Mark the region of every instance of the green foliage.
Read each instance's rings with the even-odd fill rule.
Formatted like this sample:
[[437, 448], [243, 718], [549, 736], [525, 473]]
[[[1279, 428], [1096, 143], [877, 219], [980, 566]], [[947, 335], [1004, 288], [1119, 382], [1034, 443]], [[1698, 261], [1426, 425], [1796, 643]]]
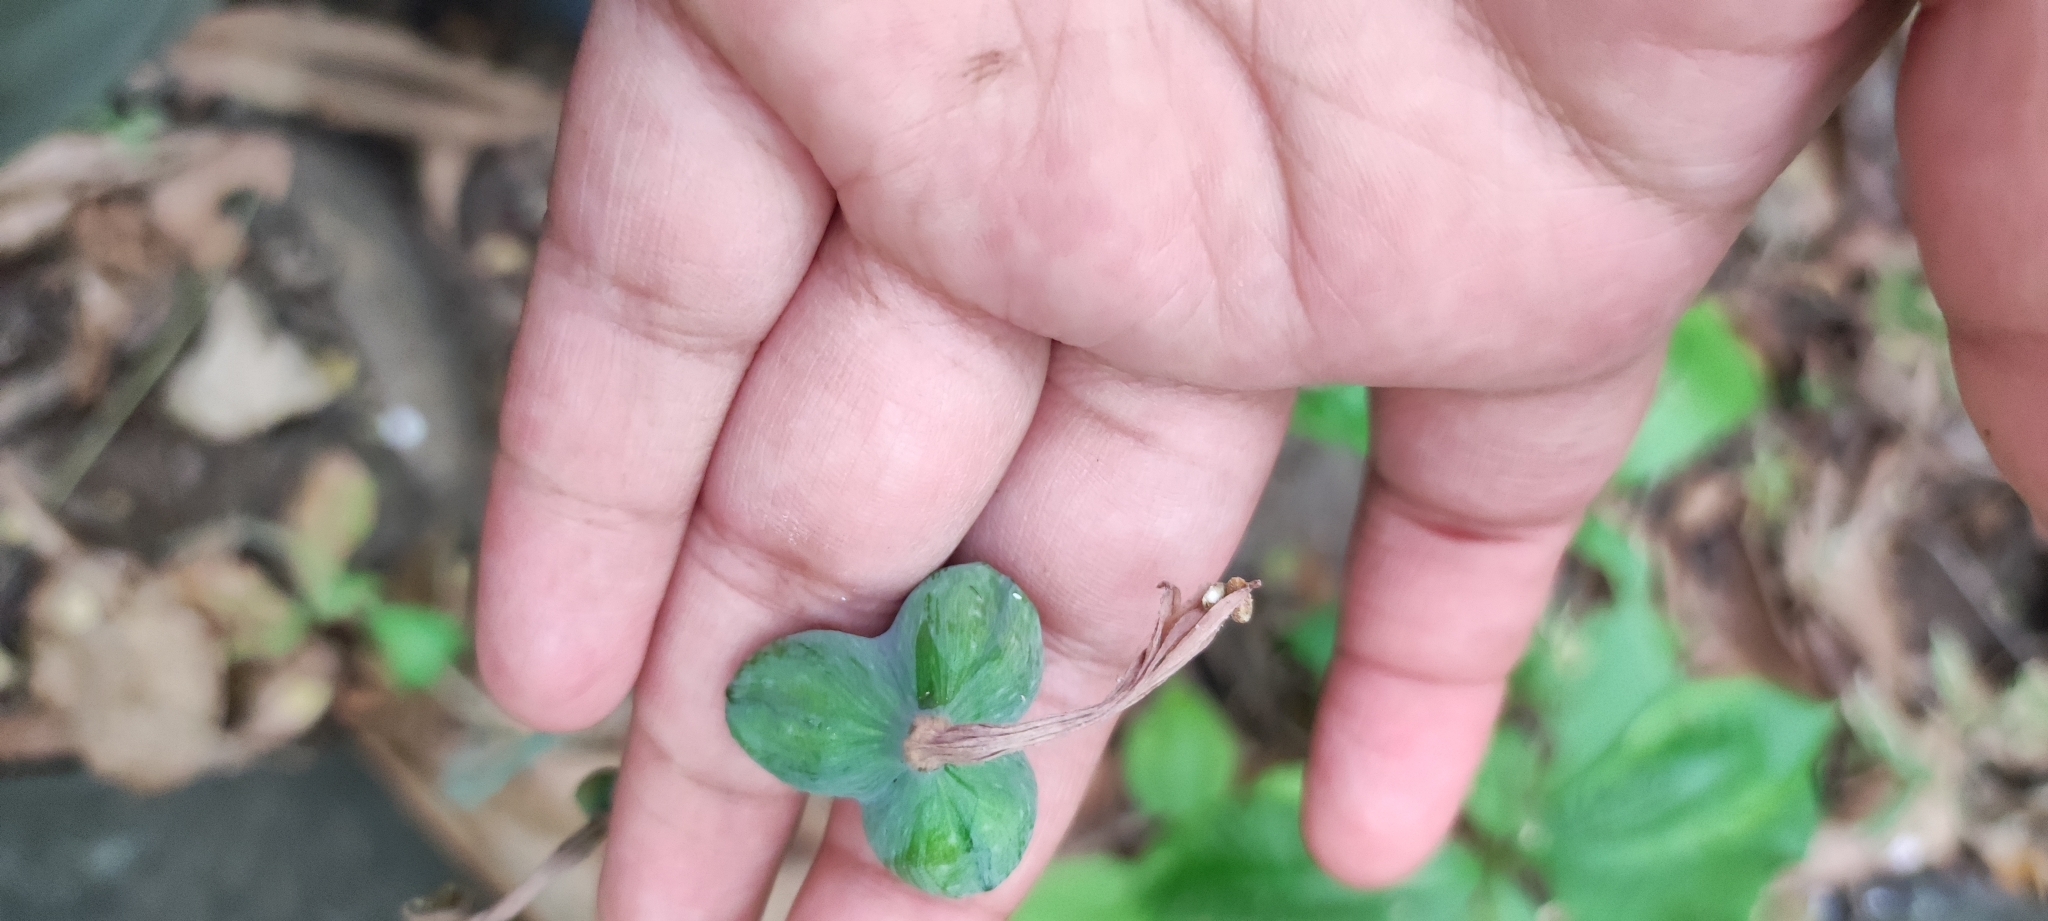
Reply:
[[593, 771], [580, 782], [574, 792], [574, 798], [588, 819], [608, 817], [612, 809], [618, 773], [617, 767], [605, 767]]
[[1145, 814], [1176, 820], [1191, 820], [1226, 797], [1234, 784], [1241, 757], [1236, 737], [1214, 703], [1182, 681], [1174, 680], [1154, 694], [1145, 718], [1132, 723], [1125, 735], [1123, 750], [1126, 784], [1134, 800]]
[[363, 623], [393, 681], [401, 688], [417, 690], [432, 687], [468, 646], [468, 634], [463, 624], [445, 613], [431, 607], [379, 602], [362, 612]]
[[774, 776], [806, 792], [860, 801], [865, 831], [874, 853], [899, 877], [928, 892], [954, 897], [983, 893], [1001, 883], [1018, 865], [1034, 828], [1037, 791], [1030, 765], [1015, 753], [984, 763], [919, 771], [905, 763], [904, 744], [916, 719], [937, 717], [954, 724], [1015, 722], [1037, 694], [1042, 665], [1042, 642], [1037, 610], [1012, 581], [983, 563], [942, 568], [910, 593], [889, 630], [875, 639], [820, 629], [775, 640], [748, 660], [727, 688], [727, 724], [739, 746]]
[[305, 622], [317, 624], [360, 622], [394, 684], [406, 690], [432, 687], [469, 646], [466, 625], [446, 613], [429, 607], [392, 602], [385, 597], [381, 580], [373, 574], [349, 569], [349, 561], [375, 528], [378, 487], [368, 471], [352, 454], [339, 452], [320, 457], [309, 467], [292, 506], [286, 511], [282, 542]]
[[[1218, 708], [1184, 683], [1169, 684], [1127, 728], [1125, 777], [1142, 812], [1158, 824], [1160, 832], [1149, 849], [1134, 861], [1094, 856], [1056, 862], [1015, 918], [1024, 921], [1460, 921], [1467, 919], [1529, 921], [1535, 908], [1510, 880], [1491, 871], [1474, 853], [1458, 844], [1447, 848], [1409, 884], [1384, 892], [1358, 892], [1332, 881], [1311, 861], [1300, 833], [1303, 776], [1301, 764], [1276, 765], [1242, 788], [1232, 783], [1240, 758], [1234, 732]], [[1199, 769], [1170, 763], [1177, 758], [1197, 762]]]
[[0, 162], [4, 162], [45, 132], [58, 128], [114, 88], [135, 66], [164, 49], [214, 4], [208, 0], [12, 0], [0, 4]]
[[1339, 617], [1339, 606], [1333, 602], [1317, 608], [1304, 615], [1301, 621], [1284, 635], [1283, 639], [1290, 653], [1319, 680], [1325, 676], [1335, 655]]
[[1692, 921], [1743, 921], [1759, 893], [1780, 868], [1801, 857], [1819, 817], [1815, 765], [1835, 725], [1831, 709], [1749, 679], [1681, 683], [1655, 699], [1593, 765], [1549, 789], [1541, 801], [1541, 830], [1528, 857], [1541, 869], [1556, 898], [1580, 919], [1684, 919]]
[[1367, 388], [1360, 386], [1339, 385], [1335, 386], [1304, 388], [1299, 392], [1292, 416], [1291, 428], [1292, 434], [1365, 455], [1369, 453], [1371, 436], [1369, 394]]
[[1767, 388], [1760, 357], [1733, 329], [1718, 306], [1709, 300], [1692, 308], [1681, 319], [1674, 332], [1656, 398], [1615, 481], [1635, 488], [1656, 485], [1723, 443], [1764, 406]]
[[1574, 543], [1574, 555], [1602, 573], [1612, 600], [1574, 620], [1555, 616], [1544, 625], [1514, 680], [1514, 704], [1528, 716], [1531, 729], [1503, 726], [1465, 808], [1472, 829], [1536, 871], [1557, 903], [1577, 921], [1717, 921], [1746, 919], [1758, 893], [1779, 869], [1800, 857], [1819, 817], [1816, 766], [1836, 725], [1832, 708], [1747, 679], [1689, 681], [1679, 671], [1675, 641], [1655, 601], [1649, 559], [1618, 530], [1597, 519], [1588, 521]]
[[[1125, 778], [1140, 809], [1158, 824], [1158, 835], [1139, 859], [1058, 862], [1018, 916], [1025, 921], [1158, 921], [1298, 919], [1480, 919], [1532, 921], [1540, 894], [1572, 921], [1744, 921], [1764, 884], [1803, 852], [1819, 817], [1816, 769], [1837, 723], [1832, 708], [1748, 679], [1690, 680], [1680, 670], [1676, 640], [1658, 608], [1653, 564], [1627, 533], [1591, 518], [1574, 540], [1573, 555], [1605, 579], [1607, 600], [1578, 616], [1548, 618], [1513, 679], [1509, 716], [1498, 729], [1465, 805], [1463, 831], [1411, 882], [1382, 894], [1347, 891], [1317, 871], [1299, 840], [1300, 765], [1268, 769], [1247, 791], [1219, 794], [1218, 776], [1235, 772], [1239, 754], [1222, 713], [1183, 685], [1160, 697], [1127, 730]], [[1318, 612], [1284, 638], [1289, 650], [1318, 672], [1331, 660], [1337, 615], [1334, 608]]]

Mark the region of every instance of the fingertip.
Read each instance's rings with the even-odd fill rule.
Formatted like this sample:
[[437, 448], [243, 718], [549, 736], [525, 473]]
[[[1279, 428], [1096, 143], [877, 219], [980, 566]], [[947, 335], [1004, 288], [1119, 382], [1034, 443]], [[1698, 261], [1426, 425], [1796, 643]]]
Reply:
[[1399, 884], [1427, 863], [1450, 832], [1486, 748], [1504, 691], [1504, 683], [1444, 684], [1398, 676], [1359, 662], [1340, 663], [1325, 690], [1311, 746], [1304, 801], [1303, 834], [1311, 856], [1332, 877], [1355, 888], [1378, 889]]
[[476, 658], [480, 676], [491, 697], [513, 718], [540, 731], [573, 731], [597, 723], [620, 705], [635, 681], [674, 560], [681, 522], [600, 515], [588, 507], [576, 512], [563, 506], [575, 501], [537, 489], [502, 461], [484, 527], [476, 603]]

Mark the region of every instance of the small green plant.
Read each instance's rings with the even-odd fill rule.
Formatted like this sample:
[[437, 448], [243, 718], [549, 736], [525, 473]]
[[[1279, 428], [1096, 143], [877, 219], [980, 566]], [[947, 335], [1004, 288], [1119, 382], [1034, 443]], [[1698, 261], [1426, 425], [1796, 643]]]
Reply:
[[1383, 893], [1350, 890], [1324, 875], [1309, 856], [1300, 834], [1303, 771], [1299, 763], [1280, 764], [1240, 784], [1244, 760], [1233, 729], [1213, 701], [1182, 681], [1168, 684], [1126, 729], [1123, 748], [1125, 782], [1140, 813], [1153, 822], [1157, 833], [1145, 851], [1133, 860], [1102, 855], [1057, 860], [1016, 916], [1017, 921], [1255, 921], [1259, 919], [1375, 921], [1438, 919], [1445, 921], [1527, 921], [1535, 909], [1512, 881], [1489, 871], [1477, 854], [1462, 844], [1449, 845], [1409, 884]]
[[1361, 386], [1338, 385], [1332, 386], [1303, 388], [1298, 393], [1290, 427], [1292, 434], [1365, 455], [1369, 454], [1371, 439], [1369, 390]]
[[[1510, 705], [1464, 809], [1464, 834], [1448, 848], [1454, 864], [1480, 854], [1486, 905], [1497, 911], [1516, 902], [1495, 897], [1507, 887], [1519, 887], [1526, 902], [1545, 895], [1576, 921], [1737, 921], [1747, 917], [1764, 884], [1803, 853], [1818, 820], [1817, 768], [1836, 726], [1833, 709], [1750, 679], [1689, 680], [1679, 668], [1677, 643], [1655, 601], [1655, 574], [1649, 559], [1619, 529], [1593, 518], [1575, 539], [1573, 556], [1603, 574], [1611, 600], [1574, 618], [1555, 614], [1543, 624], [1512, 681]], [[1334, 646], [1336, 611], [1315, 613], [1286, 637], [1290, 650], [1318, 675], [1327, 667]], [[1154, 913], [1143, 918], [1201, 917]]]
[[1655, 486], [1716, 448], [1764, 407], [1768, 391], [1760, 356], [1738, 335], [1717, 303], [1708, 299], [1685, 312], [1674, 331], [1655, 399], [1615, 480], [1626, 487]]
[[1171, 591], [1154, 642], [1106, 701], [1071, 713], [1018, 723], [1037, 694], [1042, 666], [1042, 640], [1037, 609], [1012, 580], [983, 563], [940, 569], [909, 594], [888, 631], [873, 639], [830, 630], [805, 631], [773, 642], [749, 659], [728, 687], [727, 723], [735, 740], [761, 767], [798, 790], [861, 802], [866, 835], [877, 857], [899, 877], [928, 892], [956, 898], [993, 889], [1014, 871], [1033, 832], [1037, 801], [1035, 778], [1022, 749], [1114, 715], [1156, 687], [1207, 644], [1225, 619], [1249, 617], [1251, 585], [1237, 580], [1213, 587], [1196, 606], [1183, 610]]
[[347, 453], [322, 456], [310, 467], [285, 523], [282, 544], [305, 624], [322, 625], [350, 622], [361, 624], [395, 685], [415, 690], [432, 686], [468, 646], [468, 635], [463, 623], [436, 608], [387, 600], [377, 575], [348, 569], [349, 560], [374, 528], [377, 503], [376, 483], [358, 459]]

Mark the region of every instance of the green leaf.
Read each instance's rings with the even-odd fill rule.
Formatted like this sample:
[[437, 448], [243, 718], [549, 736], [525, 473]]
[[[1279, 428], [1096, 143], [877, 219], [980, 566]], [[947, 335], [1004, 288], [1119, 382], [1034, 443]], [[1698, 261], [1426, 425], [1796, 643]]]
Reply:
[[349, 619], [382, 602], [382, 580], [374, 574], [361, 572], [347, 572], [322, 584], [306, 596], [313, 621], [325, 623]]
[[1129, 862], [1105, 855], [1090, 855], [1054, 860], [1011, 921], [1150, 921], [1154, 916], [1141, 898], [1141, 878], [1137, 867]]
[[445, 613], [425, 606], [398, 604], [380, 604], [366, 611], [364, 624], [386, 668], [397, 685], [409, 689], [421, 689], [432, 686], [468, 646], [468, 634], [463, 624]]
[[917, 708], [939, 714], [956, 724], [1014, 722], [1022, 716], [1036, 695], [1042, 670], [1042, 639], [1037, 609], [1012, 580], [985, 564], [975, 563], [944, 568], [925, 580], [907, 597], [890, 629], [880, 640], [911, 666]]
[[1552, 792], [1544, 804], [1541, 834], [1530, 853], [1559, 901], [1575, 919], [1640, 918], [1679, 921], [1742, 921], [1764, 885], [1783, 867], [1800, 857], [1819, 819], [1815, 766], [1836, 724], [1831, 709], [1755, 681], [1732, 679], [1677, 685], [1641, 713], [1599, 761]]
[[377, 485], [366, 467], [354, 454], [336, 450], [314, 460], [304, 473], [297, 493], [285, 515], [285, 526], [289, 535], [287, 548], [297, 589], [308, 599], [321, 599], [346, 569], [347, 562], [373, 530], [377, 511]]
[[1767, 393], [1761, 358], [1734, 330], [1716, 303], [1706, 301], [1688, 311], [1676, 326], [1655, 400], [1615, 480], [1627, 486], [1654, 486], [1717, 447], [1763, 407]]
[[1190, 820], [1226, 800], [1239, 767], [1240, 753], [1237, 736], [1219, 707], [1185, 681], [1176, 678], [1154, 694], [1143, 713], [1129, 724], [1123, 743], [1125, 783], [1141, 811], [1148, 816], [1172, 820]]
[[1503, 725], [1497, 728], [1484, 762], [1464, 805], [1464, 815], [1476, 831], [1496, 842], [1510, 846], [1516, 843], [1535, 808], [1543, 767], [1536, 743], [1524, 732], [1512, 726]]
[[756, 762], [787, 784], [813, 794], [861, 799], [878, 794], [910, 770], [903, 762], [902, 746], [916, 712], [909, 669], [888, 644], [838, 631], [814, 630], [785, 637], [763, 648], [745, 663], [727, 689], [727, 724], [735, 740]]
[[1370, 921], [1389, 918], [1390, 894], [1352, 890], [1327, 877], [1310, 859], [1301, 836], [1302, 766], [1297, 763], [1277, 766], [1257, 778], [1243, 803], [1211, 813], [1205, 821], [1175, 824], [1140, 863], [1148, 879], [1143, 899], [1161, 921]]
[[214, 4], [205, 0], [14, 0], [0, 4], [0, 163], [44, 133], [60, 126], [64, 121], [112, 89], [137, 65], [175, 41]]
[[1533, 903], [1513, 880], [1490, 872], [1472, 850], [1456, 842], [1443, 846], [1423, 870], [1393, 893], [1391, 916], [1400, 921], [1532, 921], [1535, 910]]
[[610, 816], [618, 773], [617, 767], [605, 767], [593, 771], [580, 782], [574, 793], [574, 798], [588, 819]]
[[1660, 612], [1645, 604], [1620, 604], [1576, 621], [1554, 616], [1544, 623], [1515, 677], [1515, 696], [1533, 709], [1551, 744], [1550, 780], [1563, 781], [1595, 761], [1657, 696], [1680, 680], [1674, 639]]
[[904, 769], [885, 790], [863, 802], [863, 820], [869, 842], [881, 862], [906, 881], [927, 892], [956, 898], [985, 892], [1000, 884], [1018, 866], [1034, 828], [1037, 793], [1033, 772], [1022, 755], [1013, 753], [979, 765], [950, 765], [928, 773]]
[[1325, 677], [1335, 654], [1340, 614], [1338, 605], [1333, 602], [1314, 609], [1284, 635], [1283, 639], [1290, 653], [1319, 680]]
[[1371, 436], [1369, 396], [1367, 388], [1360, 386], [1334, 386], [1303, 388], [1298, 394], [1292, 417], [1291, 432], [1295, 435], [1365, 455], [1369, 453]]

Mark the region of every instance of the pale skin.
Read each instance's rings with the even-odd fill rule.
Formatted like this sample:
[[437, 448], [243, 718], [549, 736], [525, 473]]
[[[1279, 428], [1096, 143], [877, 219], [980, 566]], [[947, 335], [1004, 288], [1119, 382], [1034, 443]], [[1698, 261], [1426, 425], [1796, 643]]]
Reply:
[[[513, 363], [481, 562], [478, 659], [491, 690], [514, 716], [545, 730], [589, 725], [633, 692], [637, 703], [601, 895], [607, 921], [754, 918], [801, 802], [745, 756], [724, 729], [722, 689], [746, 655], [772, 638], [818, 625], [878, 633], [905, 591], [950, 558], [986, 560], [1017, 580], [1042, 609], [1049, 656], [1038, 716], [1101, 698], [1151, 634], [1158, 582], [1208, 585], [1230, 559], [1280, 445], [1294, 386], [1345, 381], [1376, 387], [1372, 476], [1357, 523], [1341, 641], [1312, 746], [1304, 834], [1326, 870], [1355, 885], [1391, 884], [1425, 861], [1449, 827], [1569, 535], [1625, 451], [1654, 387], [1666, 333], [1739, 231], [1754, 200], [1807, 139], [1907, 11], [1900, 3], [1847, 0], [1328, 0], [1324, 2], [599, 0], [572, 83], [547, 231]], [[1964, 399], [2006, 475], [2038, 509], [2048, 490], [2048, 6], [2032, 0], [1943, 0], [1916, 22], [1899, 101], [1909, 200], [1931, 284], [1949, 317]], [[1042, 817], [1024, 868], [992, 894], [951, 903], [898, 884], [867, 852], [854, 807], [842, 803], [795, 909], [797, 921], [999, 918], [1022, 898], [1063, 834], [1110, 730], [1100, 726], [1035, 749]]]

